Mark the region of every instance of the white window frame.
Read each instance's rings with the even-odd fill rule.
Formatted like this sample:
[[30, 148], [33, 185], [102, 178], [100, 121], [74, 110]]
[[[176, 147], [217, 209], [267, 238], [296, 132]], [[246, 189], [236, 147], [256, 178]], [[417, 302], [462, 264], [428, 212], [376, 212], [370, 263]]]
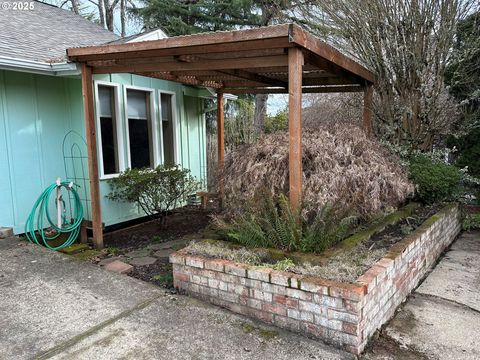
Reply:
[[128, 167], [131, 168], [131, 161], [130, 144], [128, 108], [127, 94], [128, 90], [132, 90], [141, 91], [149, 93], [149, 109], [146, 109], [149, 111], [150, 123], [150, 131], [152, 132], [153, 152], [153, 167], [157, 167], [160, 163], [158, 134], [157, 127], [158, 129], [157, 110], [155, 104], [155, 89], [151, 88], [129, 85], [124, 85], [124, 104], [125, 126], [126, 138], [127, 160]]
[[158, 90], [158, 100], [159, 132], [161, 141], [159, 142], [160, 148], [161, 159], [161, 163], [164, 164], [164, 155], [163, 132], [163, 128], [162, 109], [161, 96], [162, 94], [171, 95], [172, 117], [172, 123], [173, 143], [174, 163], [179, 164], [178, 154], [178, 150], [177, 143], [178, 145], [177, 134], [177, 115], [176, 96], [176, 92], [163, 90]]
[[[95, 93], [95, 114], [97, 138], [99, 162], [100, 180], [104, 180], [114, 178], [119, 176], [119, 174], [125, 170], [124, 147], [123, 127], [120, 107], [120, 84], [104, 81], [96, 80], [94, 81]], [[113, 110], [114, 112], [116, 132], [116, 141], [119, 172], [114, 174], [104, 174], [103, 155], [103, 150], [101, 134], [100, 112], [99, 91], [99, 86], [109, 87], [113, 88], [114, 103]]]

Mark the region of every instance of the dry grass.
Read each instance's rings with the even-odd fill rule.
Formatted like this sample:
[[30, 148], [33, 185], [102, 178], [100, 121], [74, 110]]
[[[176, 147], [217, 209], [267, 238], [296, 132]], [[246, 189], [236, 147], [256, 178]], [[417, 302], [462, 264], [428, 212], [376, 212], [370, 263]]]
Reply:
[[[376, 141], [368, 138], [359, 127], [344, 125], [334, 125], [315, 129], [305, 128], [303, 136], [303, 188], [304, 216], [311, 212], [315, 213], [327, 204], [344, 213], [354, 214], [362, 218], [367, 219], [388, 208], [395, 207], [404, 202], [409, 195], [413, 193], [414, 187], [409, 181], [406, 171], [400, 164], [398, 160], [391, 155]], [[288, 193], [288, 133], [277, 133], [265, 135], [254, 144], [240, 147], [227, 156], [225, 167], [225, 187], [227, 208], [231, 213], [241, 209], [246, 200], [251, 199], [260, 187], [267, 187], [275, 193]]]
[[193, 242], [183, 250], [190, 254], [229, 260], [244, 263], [255, 266], [269, 267], [277, 270], [288, 271], [301, 275], [316, 276], [326, 279], [343, 282], [353, 282], [380, 259], [385, 255], [388, 249], [381, 249], [371, 250], [361, 244], [350, 250], [344, 252], [329, 259], [326, 264], [321, 266], [308, 263], [295, 263], [289, 258], [273, 261], [267, 250], [242, 247], [233, 247], [221, 242], [210, 242]]

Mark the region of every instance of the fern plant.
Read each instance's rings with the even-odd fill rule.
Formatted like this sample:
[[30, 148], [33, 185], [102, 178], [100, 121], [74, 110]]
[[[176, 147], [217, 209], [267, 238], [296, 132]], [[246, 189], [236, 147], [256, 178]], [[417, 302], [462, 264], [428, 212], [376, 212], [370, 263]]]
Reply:
[[270, 247], [289, 251], [320, 252], [334, 245], [348, 236], [357, 221], [356, 216], [342, 216], [330, 206], [326, 206], [318, 212], [315, 218], [310, 221], [301, 217], [301, 211], [292, 208], [284, 193], [275, 198], [269, 191], [263, 190], [244, 208], [243, 213], [227, 220], [218, 217], [214, 218], [214, 223], [218, 231], [227, 239], [249, 247]]

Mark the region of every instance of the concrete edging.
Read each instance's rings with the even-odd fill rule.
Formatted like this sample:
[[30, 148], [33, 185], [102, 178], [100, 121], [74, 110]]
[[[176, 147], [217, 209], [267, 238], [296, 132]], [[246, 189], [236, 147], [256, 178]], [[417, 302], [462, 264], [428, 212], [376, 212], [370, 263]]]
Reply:
[[392, 317], [396, 309], [416, 286], [441, 254], [451, 243], [461, 231], [461, 215], [458, 205], [448, 205], [427, 220], [411, 234], [393, 246], [387, 254], [353, 283], [343, 283], [310, 276], [306, 276], [243, 264], [228, 260], [214, 259], [190, 255], [181, 250], [169, 256], [173, 266], [174, 286], [190, 294], [240, 314], [256, 318], [262, 321], [316, 338], [340, 347], [354, 354], [361, 354], [372, 334]]

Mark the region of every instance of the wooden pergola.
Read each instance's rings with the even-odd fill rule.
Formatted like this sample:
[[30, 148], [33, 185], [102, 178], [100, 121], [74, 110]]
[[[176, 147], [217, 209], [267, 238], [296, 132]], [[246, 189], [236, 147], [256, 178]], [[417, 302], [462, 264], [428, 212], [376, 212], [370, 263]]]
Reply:
[[134, 43], [112, 44], [79, 48], [71, 48], [67, 50], [69, 60], [81, 63], [83, 96], [88, 148], [90, 185], [94, 242], [97, 247], [103, 246], [96, 136], [94, 113], [92, 74], [129, 73], [183, 83], [189, 85], [210, 87], [217, 91], [218, 157], [220, 167], [224, 165], [224, 127], [223, 94], [262, 93], [266, 94], [289, 93], [289, 198], [293, 206], [300, 206], [302, 194], [302, 136], [301, 125], [302, 93], [364, 92], [364, 102], [363, 123], [365, 131], [370, 134], [372, 129], [372, 113], [371, 108], [374, 78], [374, 74], [361, 65], [341, 53], [295, 24], [285, 24], [254, 29], [224, 32], [207, 33]]

